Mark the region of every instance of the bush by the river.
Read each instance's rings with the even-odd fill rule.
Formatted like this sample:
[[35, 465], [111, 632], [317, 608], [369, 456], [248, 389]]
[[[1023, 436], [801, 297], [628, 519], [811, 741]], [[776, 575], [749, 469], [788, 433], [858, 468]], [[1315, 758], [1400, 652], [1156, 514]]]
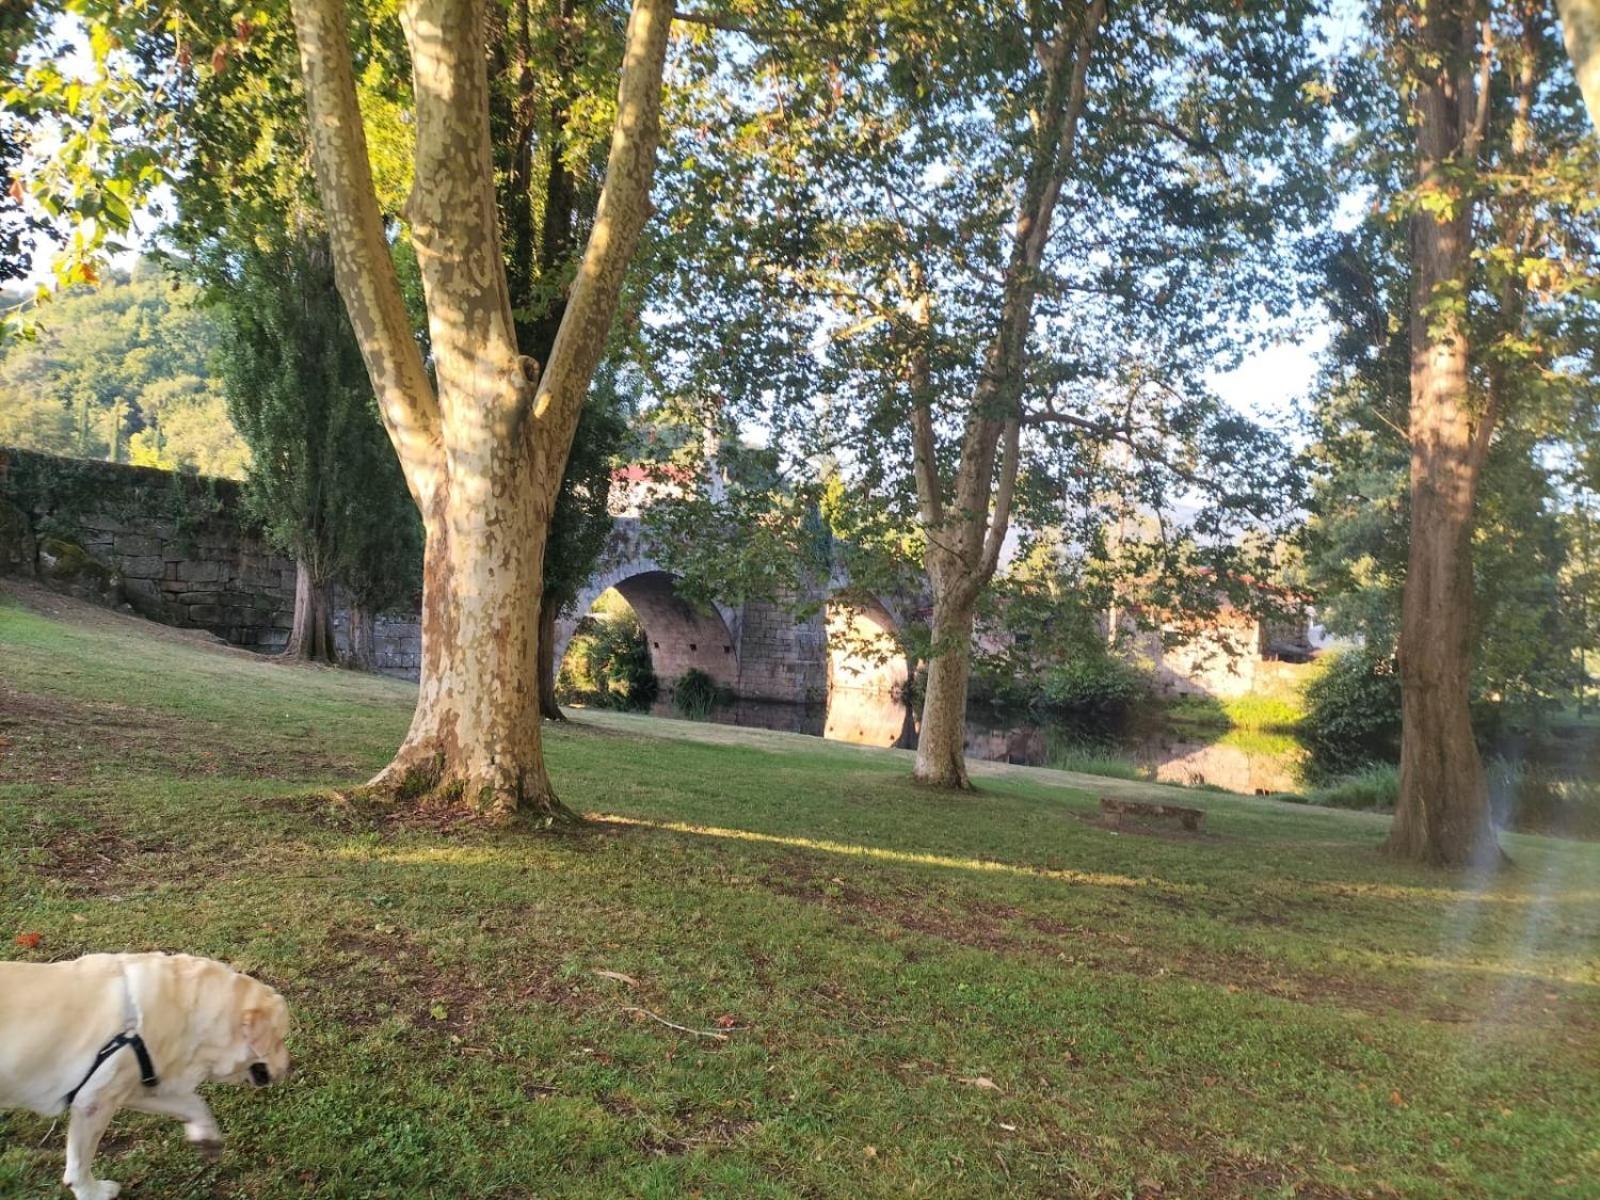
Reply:
[[1151, 688], [1150, 676], [1131, 663], [1103, 653], [1083, 655], [1029, 672], [1020, 670], [1011, 657], [974, 661], [972, 699], [1004, 709], [1022, 709], [1056, 715], [1118, 720], [1149, 699]]
[[1327, 664], [1305, 689], [1305, 713], [1298, 730], [1310, 753], [1314, 774], [1325, 780], [1347, 775], [1373, 763], [1392, 763], [1398, 760], [1401, 722], [1400, 678], [1394, 658], [1361, 650], [1350, 650], [1331, 655]]
[[557, 679], [557, 699], [563, 703], [622, 710], [647, 710], [658, 696], [659, 685], [651, 664], [647, 637], [632, 610], [623, 606], [620, 611], [585, 618], [572, 638]]
[[731, 703], [734, 698], [733, 692], [705, 672], [697, 668], [691, 668], [676, 680], [672, 693], [672, 702], [675, 712], [689, 719], [700, 720], [707, 719], [715, 709]]

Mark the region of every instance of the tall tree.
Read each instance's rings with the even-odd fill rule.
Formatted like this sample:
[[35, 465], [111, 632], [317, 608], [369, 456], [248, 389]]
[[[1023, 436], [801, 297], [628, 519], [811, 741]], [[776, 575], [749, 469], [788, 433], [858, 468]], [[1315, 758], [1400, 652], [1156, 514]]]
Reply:
[[[650, 333], [718, 343], [690, 388], [709, 384], [706, 408], [728, 414], [756, 406], [795, 471], [831, 461], [844, 483], [834, 521], [846, 544], [889, 546], [924, 571], [933, 595], [929, 663], [915, 775], [929, 784], [966, 788], [965, 713], [976, 603], [1008, 553], [1015, 525], [1039, 531], [1077, 511], [1149, 513], [1193, 494], [1203, 511], [1193, 523], [1165, 523], [1166, 553], [1181, 542], [1221, 562], [1237, 531], [1282, 510], [1292, 456], [1209, 394], [1205, 372], [1237, 352], [1252, 312], [1284, 313], [1295, 273], [1284, 232], [1313, 221], [1321, 195], [1307, 163], [1317, 163], [1320, 120], [1306, 19], [1313, 5], [1069, 2], [982, 6], [928, 3], [820, 5], [816, 29], [771, 21], [772, 50], [713, 85], [676, 153], [693, 168], [663, 206], [688, 252], [675, 308]], [[674, 371], [673, 355], [656, 355], [663, 374]]]
[[671, 6], [663, 0], [637, 0], [630, 17], [604, 186], [548, 362], [536, 363], [520, 353], [500, 249], [491, 155], [485, 14], [482, 0], [406, 0], [399, 13], [412, 60], [416, 144], [414, 182], [405, 210], [424, 288], [435, 379], [430, 379], [412, 334], [375, 196], [341, 0], [295, 0], [293, 8], [319, 190], [331, 233], [337, 278], [402, 468], [424, 523], [423, 657], [418, 705], [407, 739], [374, 786], [441, 789], [487, 811], [507, 813], [526, 806], [550, 821], [569, 816], [550, 786], [541, 751], [537, 681], [537, 599], [543, 592], [543, 549], [574, 429], [608, 333], [624, 274], [649, 207]]
[[326, 238], [313, 232], [290, 232], [272, 241], [214, 253], [208, 294], [221, 331], [219, 362], [233, 420], [254, 454], [245, 489], [247, 502], [274, 544], [293, 556], [297, 565], [296, 601], [286, 656], [330, 663], [338, 661], [333, 631], [333, 588], [343, 582], [356, 603], [350, 630], [354, 658], [370, 667], [370, 612], [402, 594], [420, 548], [413, 532], [415, 517], [374, 410], [372, 393], [356, 341], [333, 287], [332, 262]]
[[1409, 401], [1406, 430], [1410, 458], [1409, 537], [1399, 636], [1403, 718], [1400, 795], [1388, 845], [1400, 857], [1448, 865], [1492, 864], [1500, 859], [1470, 712], [1474, 641], [1474, 539], [1482, 485], [1494, 446], [1528, 424], [1530, 411], [1549, 403], [1559, 345], [1551, 320], [1580, 293], [1589, 274], [1593, 239], [1573, 227], [1572, 205], [1587, 204], [1593, 147], [1574, 134], [1572, 90], [1545, 6], [1535, 0], [1489, 5], [1456, 1], [1438, 5], [1384, 4], [1377, 9], [1389, 73], [1400, 96], [1412, 139], [1413, 175], [1395, 190], [1392, 211], [1407, 218], [1409, 237]]

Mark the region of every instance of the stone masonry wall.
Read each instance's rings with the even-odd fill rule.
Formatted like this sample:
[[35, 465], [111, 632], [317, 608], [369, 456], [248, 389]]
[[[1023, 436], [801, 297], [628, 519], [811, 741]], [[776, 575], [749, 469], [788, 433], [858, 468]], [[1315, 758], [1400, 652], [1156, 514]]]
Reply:
[[[0, 448], [0, 574], [49, 577], [42, 558], [58, 540], [81, 548], [97, 566], [96, 587], [80, 589], [110, 603], [123, 602], [139, 614], [165, 624], [207, 630], [234, 644], [271, 653], [286, 646], [292, 622], [296, 573], [293, 561], [270, 550], [245, 513], [239, 483], [104, 462], [61, 458], [29, 451]], [[388, 673], [415, 678], [420, 667], [420, 625], [416, 614], [379, 614], [375, 624], [377, 666]], [[347, 649], [348, 610], [335, 596], [335, 639], [341, 654]]]
[[180, 475], [164, 471], [0, 449], [0, 502], [12, 523], [23, 523], [36, 558], [28, 563], [26, 551], [0, 554], [0, 569], [31, 576], [52, 545], [74, 544], [108, 572], [123, 601], [140, 614], [169, 625], [206, 629], [234, 644], [265, 650], [279, 649], [286, 643], [293, 610], [295, 571], [293, 561], [271, 551], [245, 519], [239, 485], [232, 481]]

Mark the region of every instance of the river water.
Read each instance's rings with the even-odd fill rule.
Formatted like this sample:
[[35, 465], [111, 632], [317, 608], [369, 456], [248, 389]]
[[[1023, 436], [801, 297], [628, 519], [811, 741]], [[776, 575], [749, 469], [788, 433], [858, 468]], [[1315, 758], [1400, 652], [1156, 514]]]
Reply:
[[[1300, 767], [1304, 754], [1291, 737], [1203, 730], [1174, 724], [1141, 723], [1137, 728], [1114, 729], [1079, 725], [1034, 723], [1011, 716], [972, 710], [967, 718], [966, 753], [973, 758], [1036, 766], [1060, 765], [1070, 770], [1085, 753], [1128, 760], [1148, 779], [1190, 785], [1210, 785], [1249, 795], [1293, 791], [1302, 786]], [[902, 698], [880, 691], [835, 688], [826, 707], [743, 700], [715, 709], [706, 719], [720, 723], [801, 733], [865, 746], [915, 748], [917, 716]], [[661, 700], [654, 709], [658, 715], [674, 716], [670, 700]]]

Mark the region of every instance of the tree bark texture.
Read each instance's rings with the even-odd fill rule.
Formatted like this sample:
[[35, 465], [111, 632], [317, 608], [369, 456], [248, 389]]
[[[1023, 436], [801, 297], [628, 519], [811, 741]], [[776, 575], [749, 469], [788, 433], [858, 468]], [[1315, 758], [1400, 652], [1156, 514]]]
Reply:
[[375, 613], [366, 606], [352, 603], [347, 610], [349, 640], [346, 665], [353, 669], [370, 672], [376, 670], [377, 661], [375, 631]]
[[1600, 0], [1557, 0], [1556, 4], [1562, 27], [1563, 37], [1586, 108], [1595, 126], [1600, 129]]
[[[937, 465], [931, 394], [922, 360], [912, 362], [913, 465], [918, 491], [920, 520], [927, 538], [925, 565], [934, 598], [934, 634], [913, 778], [936, 787], [971, 788], [965, 764], [965, 714], [972, 647], [973, 615], [978, 597], [994, 575], [1008, 527], [1020, 451], [1021, 396], [1027, 337], [1059, 193], [1074, 161], [1077, 130], [1084, 104], [1089, 57], [1105, 12], [1104, 0], [1095, 0], [1076, 29], [1059, 28], [1052, 43], [1037, 48], [1047, 78], [1040, 129], [1024, 178], [995, 333], [987, 349], [982, 376], [969, 401], [957, 471], [948, 494]], [[926, 296], [918, 298], [917, 321], [927, 323]]]
[[537, 672], [542, 559], [550, 515], [583, 399], [609, 330], [624, 272], [645, 219], [658, 134], [661, 80], [672, 7], [661, 0], [637, 0], [628, 28], [616, 123], [595, 223], [545, 369], [519, 354], [498, 231], [490, 147], [484, 0], [405, 0], [399, 14], [411, 53], [415, 99], [415, 182], [406, 210], [426, 297], [436, 385], [428, 379], [406, 318], [373, 188], [353, 79], [343, 0], [293, 0], [314, 161], [335, 257], [336, 277], [425, 531], [420, 688], [411, 728], [394, 759], [370, 784], [406, 796], [435, 792], [496, 816], [520, 810], [546, 822], [572, 819], [551, 789], [541, 752]]
[[302, 559], [296, 561], [296, 584], [294, 610], [290, 635], [283, 653], [285, 658], [334, 664], [337, 660], [332, 624], [331, 590], [328, 582], [316, 579], [309, 564]]
[[1444, 213], [1419, 207], [1411, 221], [1413, 276], [1411, 303], [1411, 527], [1400, 642], [1403, 721], [1399, 797], [1387, 848], [1398, 857], [1443, 865], [1493, 862], [1498, 854], [1481, 763], [1472, 728], [1469, 703], [1472, 666], [1472, 591], [1471, 542], [1477, 479], [1491, 430], [1475, 416], [1470, 377], [1471, 354], [1465, 301], [1471, 249], [1471, 203], [1451, 171], [1475, 165], [1484, 120], [1474, 85], [1476, 25], [1471, 4], [1458, 3], [1430, 12], [1420, 34], [1424, 46], [1422, 76], [1415, 101], [1419, 180], [1425, 193], [1454, 196]]

